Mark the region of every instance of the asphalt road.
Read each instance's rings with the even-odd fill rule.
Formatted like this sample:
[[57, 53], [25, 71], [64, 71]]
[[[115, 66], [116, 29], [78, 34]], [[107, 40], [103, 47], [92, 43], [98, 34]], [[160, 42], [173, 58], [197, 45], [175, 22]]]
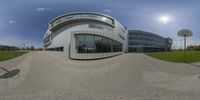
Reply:
[[[175, 63], [167, 62], [159, 60], [146, 56], [142, 54], [125, 54], [118, 56], [106, 59], [88, 61], [84, 61], [70, 60], [64, 57], [57, 56], [46, 52], [32, 52], [23, 56], [5, 62], [1, 62], [0, 65], [1, 66], [10, 70], [16, 69], [20, 69], [20, 73], [13, 77], [5, 79], [0, 79], [0, 100], [200, 100], [200, 80], [198, 77], [200, 74], [200, 67], [192, 66], [188, 64]], [[0, 74], [3, 74], [3, 71], [0, 71]], [[7, 64], [11, 67], [6, 67]]]

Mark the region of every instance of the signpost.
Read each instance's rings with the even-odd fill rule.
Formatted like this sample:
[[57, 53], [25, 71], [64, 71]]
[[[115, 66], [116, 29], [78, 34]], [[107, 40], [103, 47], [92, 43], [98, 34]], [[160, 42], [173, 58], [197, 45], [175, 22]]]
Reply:
[[186, 45], [186, 37], [188, 37], [192, 36], [193, 33], [191, 33], [193, 32], [188, 29], [180, 29], [182, 30], [178, 31], [178, 36], [180, 36], [184, 37], [184, 58], [185, 64], [187, 62], [186, 59], [186, 48], [187, 50]]

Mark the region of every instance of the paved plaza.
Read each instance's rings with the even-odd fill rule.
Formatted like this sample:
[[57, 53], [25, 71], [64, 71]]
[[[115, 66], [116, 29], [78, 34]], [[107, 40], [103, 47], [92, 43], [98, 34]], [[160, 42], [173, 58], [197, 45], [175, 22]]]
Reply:
[[[21, 71], [16, 75], [9, 78], [0, 78], [0, 100], [200, 100], [200, 79], [199, 77], [200, 73], [200, 63], [194, 63], [194, 65], [179, 63], [168, 62], [155, 59], [147, 56], [141, 53], [129, 53], [105, 59], [80, 61], [81, 60], [70, 60], [64, 57], [54, 54], [47, 52], [31, 52], [24, 55], [4, 62], [0, 62], [0, 67], [10, 71], [17, 69]], [[0, 68], [0, 75], [6, 74], [6, 71]]]

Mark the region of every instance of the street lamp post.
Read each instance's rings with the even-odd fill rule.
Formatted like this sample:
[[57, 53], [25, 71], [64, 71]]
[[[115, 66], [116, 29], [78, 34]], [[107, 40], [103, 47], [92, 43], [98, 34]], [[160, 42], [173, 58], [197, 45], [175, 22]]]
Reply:
[[184, 35], [184, 60], [186, 63], [186, 48], [187, 50], [186, 45], [186, 35]]
[[180, 36], [184, 37], [184, 62], [186, 63], [187, 62], [186, 57], [186, 49], [187, 51], [186, 44], [186, 37], [192, 36], [192, 31], [191, 31], [188, 29], [182, 29], [178, 32], [178, 36]]

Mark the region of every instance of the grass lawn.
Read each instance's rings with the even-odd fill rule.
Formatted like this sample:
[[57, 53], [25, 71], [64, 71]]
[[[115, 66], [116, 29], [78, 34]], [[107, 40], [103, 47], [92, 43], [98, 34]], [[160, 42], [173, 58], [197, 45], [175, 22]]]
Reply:
[[[168, 61], [177, 62], [184, 62], [184, 51], [175, 51], [171, 52], [161, 52], [149, 53], [145, 53], [146, 55], [159, 59]], [[186, 60], [189, 62], [200, 62], [200, 51], [187, 51], [187, 55], [186, 53], [187, 57]]]
[[0, 61], [8, 60], [9, 59], [14, 58], [18, 56], [20, 56], [28, 52], [15, 51], [0, 51]]

